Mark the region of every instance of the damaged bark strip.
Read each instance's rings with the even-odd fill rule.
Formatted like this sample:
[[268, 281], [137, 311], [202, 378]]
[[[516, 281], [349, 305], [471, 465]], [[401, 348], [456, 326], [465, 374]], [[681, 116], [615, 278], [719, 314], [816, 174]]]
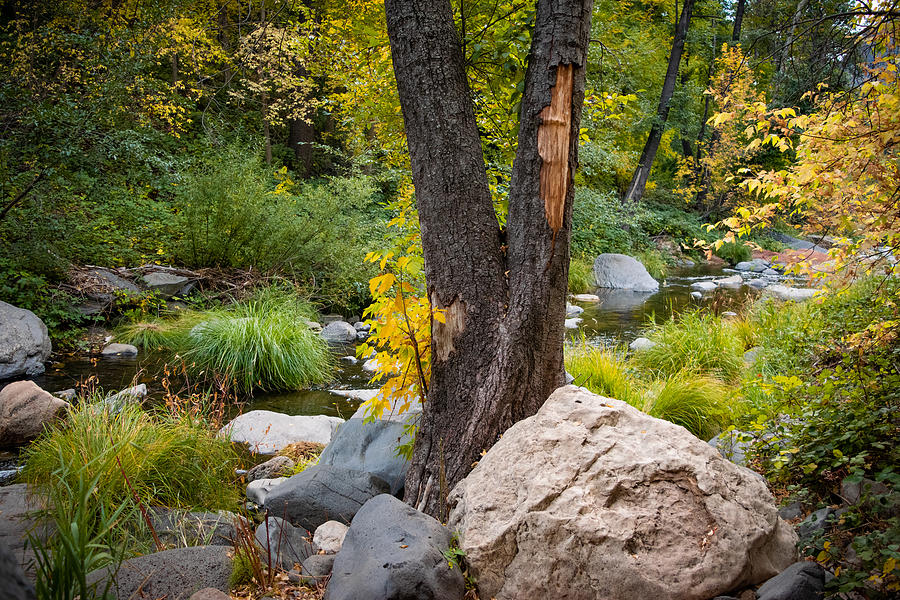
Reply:
[[553, 233], [554, 240], [563, 223], [564, 210], [569, 177], [569, 152], [572, 114], [573, 64], [560, 64], [556, 71], [556, 82], [552, 90], [551, 103], [540, 112], [541, 124], [538, 131], [538, 149], [542, 162], [540, 173], [540, 195], [544, 203], [545, 217]]

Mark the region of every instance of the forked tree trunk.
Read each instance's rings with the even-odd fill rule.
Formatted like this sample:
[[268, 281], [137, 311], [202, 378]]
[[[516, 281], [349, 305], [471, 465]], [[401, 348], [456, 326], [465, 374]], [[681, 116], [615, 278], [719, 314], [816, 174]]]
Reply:
[[624, 198], [624, 203], [636, 203], [642, 198], [661, 139], [670, 108], [670, 102], [675, 89], [677, 75], [683, 51], [692, 11], [695, 0], [685, 0], [679, 21], [676, 29], [656, 116], [631, 181]]
[[564, 318], [573, 188], [592, 0], [538, 0], [535, 27], [520, 116], [518, 150], [512, 174], [507, 225], [508, 248], [504, 248], [493, 207], [459, 39], [454, 26], [449, 0], [386, 0], [386, 13], [394, 66], [404, 116], [421, 227], [428, 294], [434, 308], [444, 310], [446, 323], [432, 322], [432, 377], [406, 482], [406, 501], [443, 520], [447, 493], [512, 424], [535, 413], [552, 391], [563, 383]]

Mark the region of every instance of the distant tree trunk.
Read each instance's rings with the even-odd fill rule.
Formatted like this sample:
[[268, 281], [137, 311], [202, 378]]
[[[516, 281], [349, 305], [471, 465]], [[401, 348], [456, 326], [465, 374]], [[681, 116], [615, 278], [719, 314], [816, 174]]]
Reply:
[[732, 38], [732, 43], [735, 44], [739, 43], [740, 39], [743, 17], [744, 16], [746, 0], [738, 0], [734, 20]]
[[394, 67], [404, 118], [421, 227], [428, 295], [434, 308], [443, 310], [446, 323], [432, 322], [432, 376], [406, 481], [406, 501], [428, 513], [444, 519], [446, 494], [513, 423], [535, 413], [552, 391], [564, 382], [563, 339], [573, 191], [592, 0], [538, 0], [532, 44], [521, 107], [517, 157], [513, 165], [507, 224], [508, 249], [503, 246], [493, 205], [461, 49], [449, 0], [386, 0], [386, 14]]
[[796, 28], [808, 4], [808, 0], [799, 0], [797, 7], [792, 18], [791, 25], [789, 32], [784, 44], [779, 53], [776, 68], [777, 73], [781, 73], [785, 67], [785, 62], [791, 53], [793, 44], [796, 37]]
[[669, 104], [675, 88], [677, 75], [694, 4], [694, 0], [685, 0], [674, 38], [656, 117], [651, 129], [632, 179], [624, 198], [624, 203], [635, 203], [641, 200], [660, 143], [670, 108]]
[[312, 170], [312, 165], [313, 149], [312, 145], [315, 141], [315, 129], [312, 123], [302, 119], [294, 119], [290, 121], [288, 145], [294, 153], [295, 161], [294, 168], [305, 177], [309, 177]]

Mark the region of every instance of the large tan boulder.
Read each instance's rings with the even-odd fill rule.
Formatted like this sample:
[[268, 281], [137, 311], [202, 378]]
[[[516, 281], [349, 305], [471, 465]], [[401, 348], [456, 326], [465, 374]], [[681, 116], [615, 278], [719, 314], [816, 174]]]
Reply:
[[777, 515], [774, 500], [761, 477], [722, 458], [716, 450], [681, 427], [645, 415], [623, 402], [607, 399], [572, 385], [556, 390], [537, 414], [516, 424], [489, 450], [473, 471], [450, 492], [450, 529], [460, 533], [460, 542], [482, 598], [511, 599], [524, 598], [611, 599], [620, 600], [656, 598], [706, 599], [770, 578], [795, 561], [796, 534]]
[[37, 437], [43, 430], [46, 425], [52, 423], [67, 407], [68, 403], [48, 393], [31, 381], [20, 381], [9, 384], [0, 391], [0, 447], [20, 446]]

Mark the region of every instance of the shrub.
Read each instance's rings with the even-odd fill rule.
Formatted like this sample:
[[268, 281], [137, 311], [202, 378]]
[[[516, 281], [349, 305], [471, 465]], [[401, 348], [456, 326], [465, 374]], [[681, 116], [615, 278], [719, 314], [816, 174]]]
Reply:
[[657, 345], [635, 354], [632, 359], [637, 366], [668, 377], [683, 371], [715, 377], [729, 383], [737, 383], [743, 372], [743, 347], [739, 336], [730, 322], [724, 319], [697, 311], [681, 313], [677, 320], [674, 316], [662, 324], [653, 326], [645, 335]]
[[743, 261], [749, 261], [752, 257], [750, 248], [741, 242], [724, 243], [715, 250], [715, 254], [730, 264], [733, 265]]
[[378, 220], [381, 211], [376, 205], [376, 188], [371, 177], [360, 175], [327, 178], [295, 185], [284, 171], [279, 171], [277, 179], [262, 165], [255, 153], [242, 148], [231, 148], [217, 154], [212, 158], [187, 170], [177, 196], [178, 214], [177, 225], [182, 241], [177, 250], [177, 258], [193, 267], [231, 267], [281, 273], [303, 282], [323, 299], [338, 306], [348, 306], [360, 303], [359, 291], [354, 284], [368, 280], [369, 269], [363, 260], [372, 232], [370, 223]]
[[200, 313], [205, 320], [193, 326], [181, 340], [183, 355], [191, 369], [196, 372], [210, 371], [225, 377], [239, 389], [250, 392], [254, 389], [269, 390], [295, 390], [326, 381], [332, 376], [334, 359], [326, 343], [304, 323], [315, 315], [308, 305], [289, 295], [276, 291], [269, 291], [228, 309]]

